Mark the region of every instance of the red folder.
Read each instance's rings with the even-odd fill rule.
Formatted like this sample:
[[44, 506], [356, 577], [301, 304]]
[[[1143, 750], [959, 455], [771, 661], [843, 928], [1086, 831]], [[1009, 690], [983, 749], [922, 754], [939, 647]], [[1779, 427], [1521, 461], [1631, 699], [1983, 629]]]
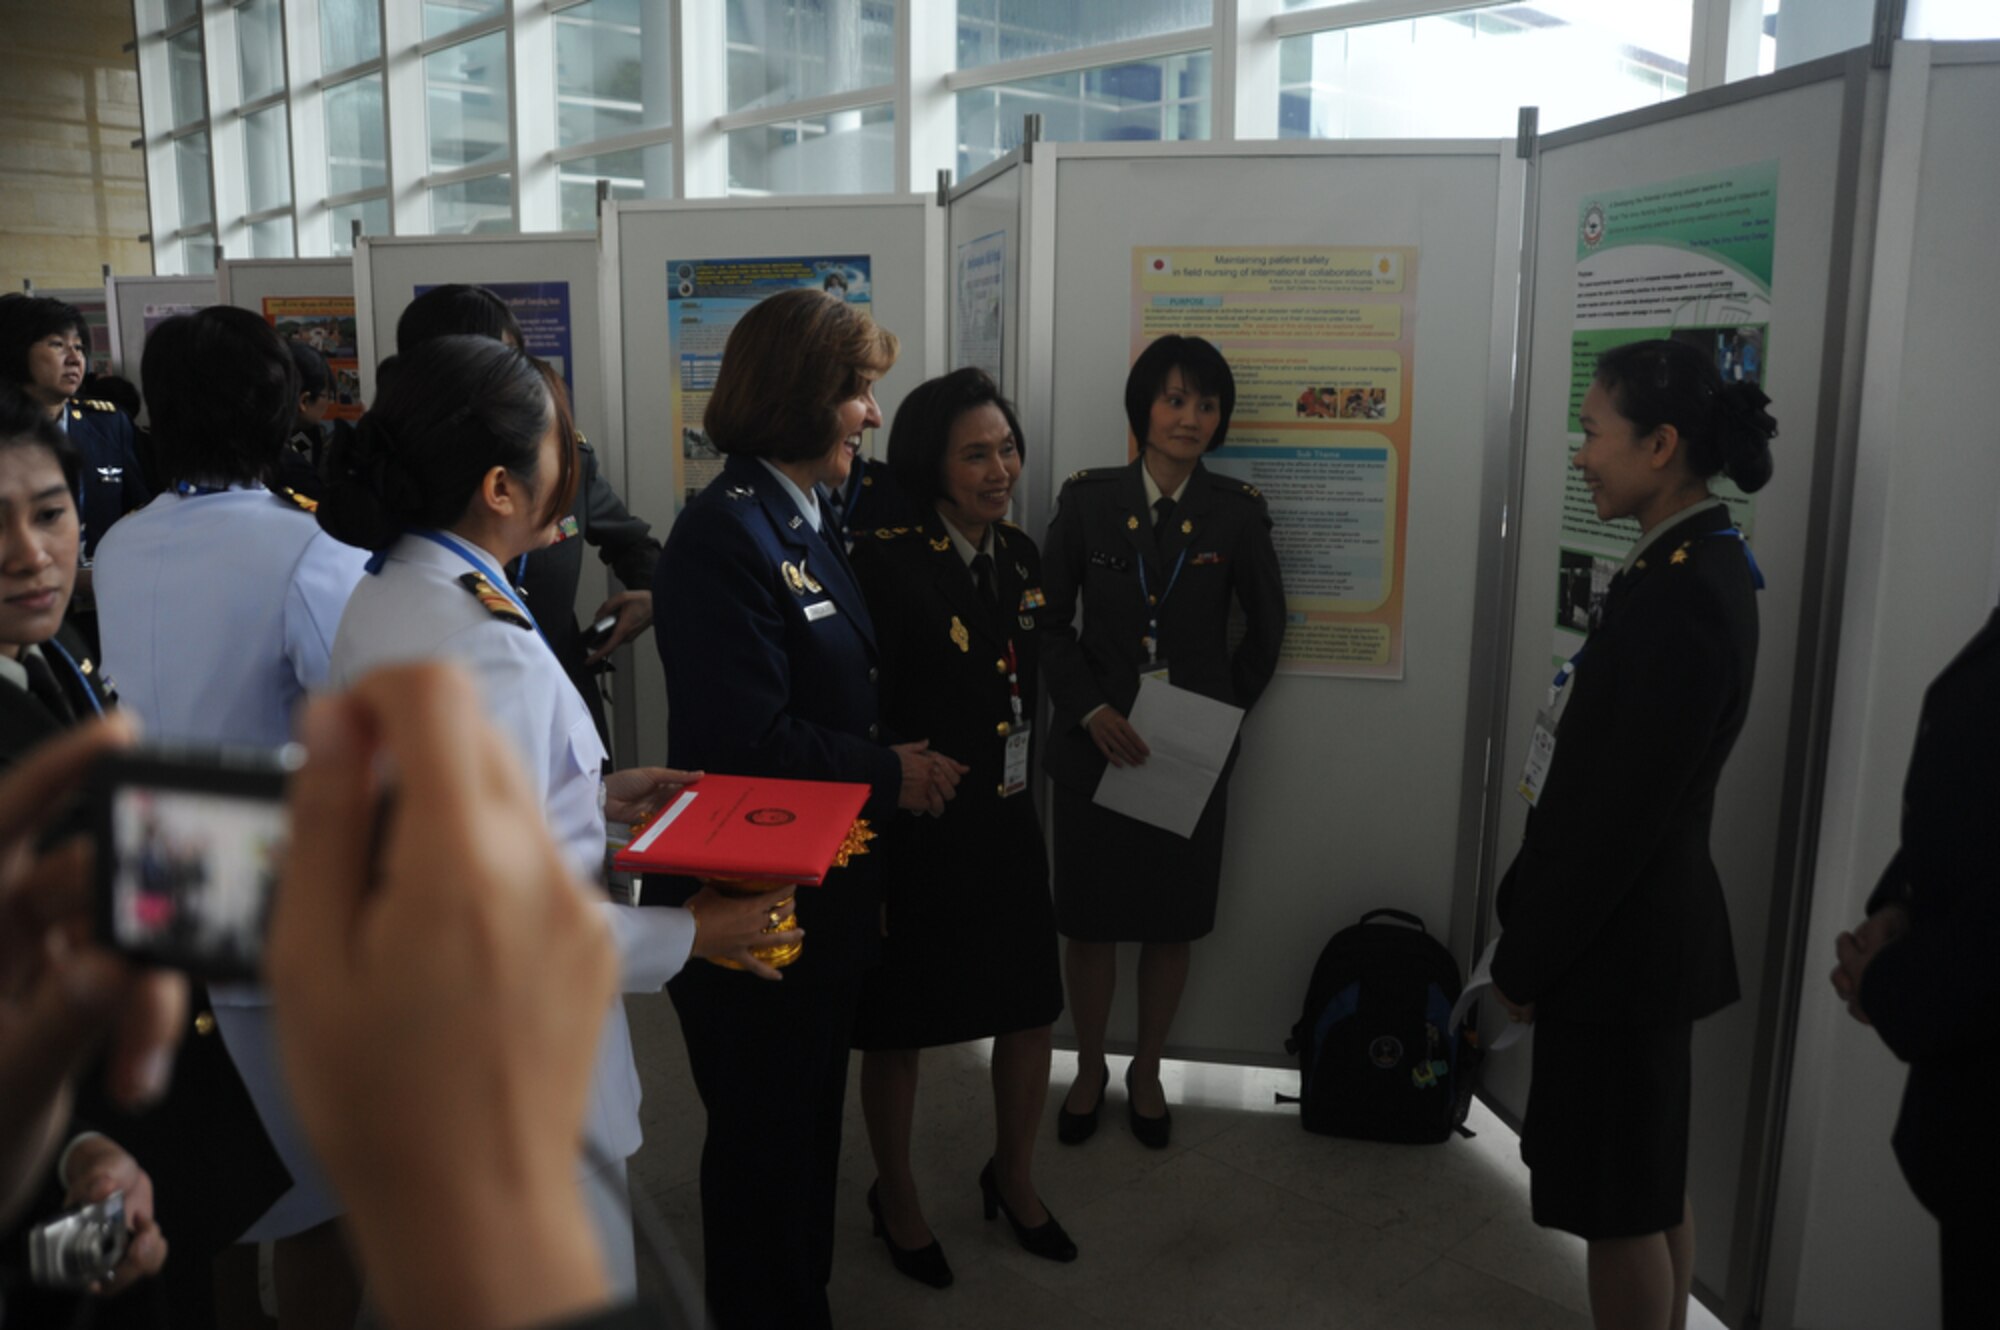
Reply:
[[847, 839], [872, 790], [866, 784], [755, 778], [710, 774], [686, 788], [645, 824], [635, 829], [630, 841], [613, 862], [623, 871], [820, 885]]

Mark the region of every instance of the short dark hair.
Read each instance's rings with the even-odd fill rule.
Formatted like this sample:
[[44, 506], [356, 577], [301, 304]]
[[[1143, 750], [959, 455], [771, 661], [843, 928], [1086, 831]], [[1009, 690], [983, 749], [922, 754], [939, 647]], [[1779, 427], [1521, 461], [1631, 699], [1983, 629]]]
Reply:
[[1212, 344], [1200, 338], [1169, 334], [1156, 339], [1138, 356], [1129, 373], [1124, 393], [1129, 426], [1141, 452], [1146, 448], [1151, 409], [1173, 371], [1179, 370], [1185, 386], [1198, 395], [1218, 397], [1220, 408], [1219, 423], [1206, 451], [1221, 448], [1226, 438], [1236, 398], [1234, 376], [1225, 358]]
[[1016, 411], [987, 373], [977, 367], [964, 367], [918, 385], [903, 399], [895, 415], [886, 452], [886, 461], [900, 488], [914, 499], [933, 504], [946, 496], [943, 478], [951, 429], [960, 416], [983, 405], [992, 405], [1000, 410], [1013, 436], [1018, 453], [1025, 459], [1025, 444]]
[[64, 433], [41, 406], [12, 383], [0, 381], [0, 450], [16, 447], [39, 446], [49, 450], [60, 467], [73, 502], [80, 471], [79, 455]]
[[294, 425], [300, 392], [298, 371], [282, 340], [264, 319], [244, 309], [219, 305], [167, 319], [148, 335], [142, 356], [141, 375], [160, 472], [167, 484], [192, 481], [259, 482], [271, 479]]
[[92, 352], [92, 335], [84, 314], [74, 306], [50, 297], [38, 297], [16, 292], [0, 296], [0, 380], [20, 385], [29, 382], [29, 353], [34, 344], [54, 334], [75, 331], [83, 343], [86, 362]]
[[[542, 440], [560, 419], [550, 382], [558, 383], [535, 358], [489, 337], [453, 334], [427, 341], [398, 356], [398, 372], [389, 378], [353, 431], [336, 436], [328, 451], [326, 489], [316, 512], [322, 528], [343, 543], [371, 550], [386, 549], [411, 528], [448, 528], [462, 519], [490, 468], [500, 465], [526, 483], [536, 474]], [[573, 503], [577, 473], [575, 437], [558, 433], [562, 459], [557, 481], [547, 496], [544, 521], [555, 522]]]
[[100, 374], [86, 373], [83, 386], [80, 390], [81, 395], [102, 400], [109, 403], [130, 418], [136, 419], [143, 408], [143, 400], [137, 386], [122, 376], [109, 373]]
[[287, 340], [286, 345], [299, 374], [301, 396], [309, 394], [317, 398], [328, 398], [333, 395], [334, 379], [330, 365], [323, 352], [303, 341], [295, 338]]
[[511, 342], [517, 347], [525, 345], [525, 336], [513, 312], [497, 294], [482, 286], [456, 283], [438, 286], [417, 296], [403, 311], [396, 328], [397, 351], [405, 354], [424, 342], [448, 335], [470, 335]]
[[1746, 493], [1761, 489], [1774, 472], [1769, 444], [1777, 432], [1777, 422], [1765, 409], [1771, 401], [1756, 384], [1745, 381], [1724, 383], [1710, 351], [1680, 340], [1660, 339], [1621, 344], [1599, 356], [1593, 378], [1609, 394], [1618, 413], [1632, 425], [1635, 435], [1643, 438], [1664, 425], [1673, 425], [1684, 444], [1690, 470], [1701, 479], [1723, 473]]
[[862, 311], [815, 288], [798, 288], [771, 295], [743, 314], [725, 344], [722, 365], [704, 413], [703, 429], [723, 453], [765, 458], [775, 462], [799, 462], [822, 456], [836, 441], [838, 407], [859, 393], [866, 378], [882, 376], [895, 363], [899, 341]]

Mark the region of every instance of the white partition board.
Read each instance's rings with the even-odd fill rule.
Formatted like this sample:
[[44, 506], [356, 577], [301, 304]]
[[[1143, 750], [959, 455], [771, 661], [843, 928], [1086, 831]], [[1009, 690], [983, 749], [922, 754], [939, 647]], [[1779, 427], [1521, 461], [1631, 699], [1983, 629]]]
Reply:
[[106, 281], [107, 320], [112, 340], [113, 366], [125, 377], [138, 384], [149, 308], [157, 310], [169, 306], [204, 307], [217, 302], [217, 281], [213, 275], [185, 276], [113, 276]]
[[957, 280], [961, 250], [991, 238], [1003, 265], [1000, 312], [1001, 324], [999, 382], [1003, 393], [1011, 397], [1017, 393], [1021, 309], [1021, 248], [1023, 191], [1027, 171], [1018, 158], [1011, 155], [985, 169], [951, 192], [948, 208], [945, 259], [947, 334], [947, 370], [971, 363], [958, 335], [962, 320], [961, 289]]
[[[565, 283], [568, 289], [570, 381], [576, 422], [597, 453], [601, 471], [637, 515], [653, 523], [661, 536], [668, 512], [643, 506], [626, 488], [623, 441], [613, 428], [607, 397], [598, 242], [593, 234], [563, 234], [457, 237], [361, 237], [355, 248], [354, 275], [363, 400], [373, 400], [375, 367], [394, 352], [396, 322], [421, 287], [449, 284]], [[588, 617], [617, 588], [601, 561], [588, 552], [578, 587], [576, 613]], [[614, 685], [610, 722], [617, 761], [628, 763], [633, 741], [631, 713], [624, 691]], [[629, 674], [629, 660], [636, 655], [651, 654], [650, 638], [641, 638], [638, 650], [623, 648], [614, 658], [614, 684]]]
[[226, 260], [217, 267], [218, 301], [263, 315], [263, 301], [268, 298], [345, 298], [355, 296], [354, 264], [352, 258], [308, 258], [302, 259]]
[[1837, 934], [1859, 922], [1869, 894], [1899, 843], [1900, 794], [1925, 689], [1991, 612], [1995, 595], [1991, 559], [2000, 531], [2000, 450], [1990, 446], [1994, 311], [2000, 308], [2000, 267], [1986, 259], [1993, 216], [2000, 215], [2000, 173], [1994, 172], [1992, 127], [2000, 118], [2000, 44], [1958, 47], [1909, 42], [1898, 46], [1890, 85], [1864, 364], [1856, 379], [1858, 452], [1834, 710], [1799, 1014], [1776, 1232], [1763, 1325], [1846, 1330], [1938, 1324], [1937, 1226], [1911, 1195], [1889, 1148], [1907, 1070], [1871, 1031], [1852, 1021], [1827, 984]]
[[[1759, 596], [1761, 642], [1750, 714], [1719, 788], [1712, 843], [1727, 899], [1744, 999], [1696, 1027], [1689, 1192], [1697, 1225], [1697, 1283], [1714, 1298], [1730, 1292], [1731, 1252], [1745, 1172], [1760, 1020], [1767, 1018], [1764, 963], [1774, 907], [1773, 881], [1792, 849], [1779, 828], [1794, 732], [1791, 687], [1799, 660], [1802, 608], [1816, 571], [1808, 566], [1815, 474], [1830, 421], [1820, 418], [1831, 272], [1847, 273], [1847, 256], [1834, 254], [1834, 219], [1854, 203], [1837, 195], [1849, 82], [1839, 66], [1824, 75], [1802, 70], [1764, 82], [1767, 94], [1740, 84], [1716, 104], [1701, 100], [1551, 137], [1538, 156], [1530, 336], [1526, 353], [1524, 478], [1516, 526], [1519, 548], [1511, 658], [1498, 772], [1511, 789], [1552, 673], [1552, 630], [1557, 621], [1559, 519], [1567, 461], [1579, 213], [1591, 196], [1776, 160], [1777, 170], [1772, 317], [1763, 378], [1780, 425], [1774, 481], [1755, 497], [1755, 549], [1769, 585]], [[1527, 1099], [1528, 1044], [1487, 1059], [1483, 1092], [1516, 1121]], [[1520, 798], [1502, 793], [1486, 887], [1495, 884], [1519, 847], [1528, 807]]]
[[[1049, 384], [1047, 403], [1029, 401], [1028, 420], [1047, 419], [1048, 446], [1029, 451], [1030, 464], [1056, 483], [1073, 470], [1127, 461], [1123, 390], [1131, 360], [1129, 325], [1134, 248], [1214, 245], [1417, 246], [1404, 679], [1389, 681], [1279, 675], [1247, 720], [1234, 779], [1216, 932], [1198, 944], [1169, 1054], [1197, 1059], [1279, 1065], [1317, 953], [1331, 934], [1378, 905], [1412, 909], [1443, 939], [1452, 927], [1460, 818], [1478, 813], [1460, 806], [1473, 672], [1476, 571], [1493, 522], [1482, 511], [1482, 482], [1490, 466], [1505, 466], [1505, 434], [1494, 438], [1495, 394], [1504, 411], [1507, 363], [1491, 336], [1497, 302], [1510, 327], [1516, 281], [1510, 245], [1519, 232], [1520, 171], [1511, 140], [1422, 144], [1174, 145], [1157, 150], [1108, 145], [1035, 145], [1035, 182], [1030, 227], [1030, 289], [1048, 291], [1049, 318], [1031, 313], [1023, 347], [1029, 385]], [[1131, 996], [1136, 955], [1125, 955], [1110, 1030], [1113, 1047], [1129, 1047], [1136, 1025]], [[1024, 524], [1039, 539], [1050, 513], [1025, 513]]]
[[[675, 382], [668, 298], [668, 265], [674, 261], [865, 255], [871, 259], [872, 316], [902, 342], [899, 361], [877, 388], [876, 397], [886, 422], [909, 389], [944, 369], [943, 259], [944, 211], [933, 196], [858, 196], [847, 198], [694, 201], [608, 205], [603, 222], [607, 254], [607, 317], [621, 345], [615, 373], [629, 461], [625, 494], [630, 506], [653, 521], [663, 538], [668, 518], [680, 508], [674, 489], [674, 460], [679, 441], [670, 437]], [[665, 684], [657, 653], [649, 640], [635, 655], [637, 750], [641, 762], [664, 762], [666, 734]], [[871, 452], [880, 456], [887, 431], [878, 431]]]

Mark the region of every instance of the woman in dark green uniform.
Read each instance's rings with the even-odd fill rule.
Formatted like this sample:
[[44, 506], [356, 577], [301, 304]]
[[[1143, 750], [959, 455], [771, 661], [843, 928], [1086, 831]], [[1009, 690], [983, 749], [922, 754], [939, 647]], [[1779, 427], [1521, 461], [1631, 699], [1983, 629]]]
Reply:
[[898, 1271], [941, 1288], [953, 1277], [923, 1218], [909, 1159], [920, 1049], [991, 1036], [996, 1148], [979, 1180], [989, 1220], [1004, 1210], [1023, 1248], [1051, 1260], [1073, 1260], [1077, 1249], [1037, 1197], [1029, 1167], [1050, 1076], [1051, 1025], [1063, 1005], [1044, 842], [1028, 789], [1030, 739], [1039, 659], [1037, 634], [1044, 597], [1039, 551], [1023, 532], [1006, 521], [1025, 451], [1015, 412], [986, 373], [970, 367], [918, 386], [899, 407], [887, 452], [897, 486], [924, 515], [919, 524], [858, 531], [853, 560], [878, 635], [884, 720], [899, 737], [922, 738], [971, 767], [941, 818], [901, 819], [885, 837], [884, 959], [866, 978], [853, 1044], [863, 1050], [862, 1100], [879, 1175], [869, 1205]]
[[1593, 1316], [1598, 1326], [1683, 1326], [1693, 1271], [1694, 1229], [1685, 1203], [1693, 1022], [1737, 999], [1738, 983], [1724, 898], [1708, 842], [1718, 779], [1747, 714], [1759, 634], [1754, 592], [1762, 580], [1740, 531], [1707, 482], [1719, 473], [1752, 492], [1771, 476], [1769, 399], [1752, 383], [1723, 383], [1708, 351], [1674, 340], [1622, 345], [1602, 356], [1580, 410], [1584, 441], [1574, 456], [1601, 521], [1636, 519], [1641, 535], [1609, 590], [1583, 648], [1561, 674], [1522, 787], [1533, 804], [1521, 848], [1498, 890], [1502, 935], [1491, 966], [1496, 991], [1515, 1019], [1535, 1021], [1531, 1088], [1522, 1134], [1535, 1222], [1586, 1238]]
[[[1097, 806], [1091, 800], [1106, 765], [1140, 764], [1150, 751], [1127, 719], [1144, 673], [1164, 671], [1172, 685], [1246, 709], [1254, 704], [1274, 674], [1285, 625], [1285, 601], [1266, 503], [1253, 487], [1209, 472], [1200, 459], [1224, 443], [1235, 400], [1234, 376], [1218, 351], [1204, 340], [1166, 335], [1143, 351], [1128, 376], [1124, 404], [1141, 456], [1129, 465], [1080, 471], [1065, 484], [1046, 541], [1044, 662], [1054, 713], [1045, 766], [1055, 785], [1055, 897], [1078, 1047], [1078, 1074], [1058, 1121], [1059, 1140], [1077, 1144], [1093, 1132], [1108, 1076], [1103, 1043], [1115, 984], [1117, 942], [1140, 942], [1137, 1049], [1127, 1075], [1129, 1120], [1135, 1136], [1154, 1149], [1168, 1145], [1170, 1124], [1158, 1068], [1190, 965], [1190, 943], [1212, 931], [1220, 875], [1229, 769], [1219, 779], [1190, 839]], [[1228, 629], [1232, 602], [1243, 611], [1244, 634], [1233, 650]]]

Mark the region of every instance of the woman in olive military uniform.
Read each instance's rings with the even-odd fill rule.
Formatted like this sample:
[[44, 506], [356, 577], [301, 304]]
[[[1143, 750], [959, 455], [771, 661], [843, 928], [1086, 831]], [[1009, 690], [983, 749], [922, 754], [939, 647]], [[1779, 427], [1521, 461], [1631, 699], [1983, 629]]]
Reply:
[[853, 1044], [863, 1050], [862, 1100], [879, 1175], [869, 1205], [898, 1270], [940, 1288], [952, 1279], [943, 1253], [923, 1219], [909, 1157], [920, 1049], [994, 1036], [995, 1151], [980, 1179], [990, 1219], [1004, 1207], [1024, 1248], [1053, 1260], [1073, 1260], [1077, 1250], [1037, 1198], [1030, 1174], [1033, 1143], [1047, 1096], [1052, 1026], [1063, 1002], [1046, 852], [1027, 783], [1044, 596], [1039, 552], [1021, 529], [1006, 522], [1024, 453], [1016, 414], [987, 374], [970, 367], [920, 385], [899, 406], [887, 451], [897, 486], [926, 513], [919, 524], [858, 532], [853, 563], [878, 633], [884, 722], [897, 734], [926, 739], [971, 768], [941, 818], [902, 819], [885, 838], [883, 963], [866, 976]]
[[[1135, 361], [1125, 388], [1126, 415], [1141, 455], [1127, 466], [1080, 471], [1065, 484], [1046, 539], [1044, 661], [1054, 715], [1045, 766], [1055, 785], [1055, 898], [1078, 1046], [1078, 1074], [1058, 1121], [1059, 1139], [1076, 1144], [1092, 1134], [1108, 1077], [1103, 1042], [1116, 978], [1116, 943], [1140, 942], [1137, 1049], [1127, 1077], [1131, 1129], [1149, 1147], [1165, 1147], [1171, 1130], [1158, 1066], [1187, 976], [1191, 942], [1212, 931], [1220, 875], [1229, 769], [1218, 781], [1190, 839], [1096, 806], [1091, 800], [1106, 764], [1141, 764], [1150, 750], [1127, 719], [1144, 673], [1164, 669], [1171, 684], [1246, 709], [1254, 705], [1274, 673], [1285, 626], [1284, 596], [1267, 507], [1255, 488], [1207, 471], [1200, 458], [1224, 443], [1235, 400], [1234, 376], [1218, 351], [1202, 339], [1167, 336], [1157, 340]], [[1228, 631], [1232, 601], [1243, 610], [1245, 633], [1232, 651]]]
[[1723, 383], [1708, 351], [1680, 342], [1648, 340], [1604, 354], [1580, 409], [1584, 441], [1571, 460], [1589, 488], [1599, 520], [1635, 519], [1641, 531], [1551, 709], [1539, 724], [1555, 751], [1528, 766], [1521, 785], [1533, 804], [1519, 853], [1498, 889], [1500, 937], [1491, 967], [1496, 992], [1517, 1020], [1533, 1020], [1532, 1081], [1522, 1137], [1535, 1222], [1586, 1238], [1593, 1317], [1600, 1326], [1681, 1324], [1693, 1275], [1694, 1237], [1685, 1202], [1693, 1022], [1736, 1000], [1738, 983], [1724, 898], [1709, 842], [1718, 778], [1746, 718], [1757, 651], [1756, 568], [1741, 534], [1707, 482], [1719, 472], [1751, 492], [1771, 476], [1769, 400], [1751, 383]]

